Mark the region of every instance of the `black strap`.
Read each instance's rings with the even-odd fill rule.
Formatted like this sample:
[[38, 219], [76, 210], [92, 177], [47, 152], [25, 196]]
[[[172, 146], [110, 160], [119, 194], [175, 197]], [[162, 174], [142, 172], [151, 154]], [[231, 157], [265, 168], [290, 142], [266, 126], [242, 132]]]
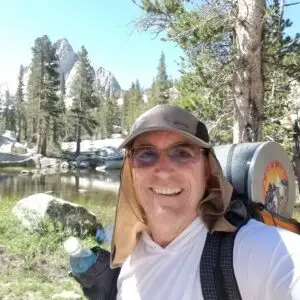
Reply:
[[234, 273], [233, 262], [233, 250], [235, 237], [240, 227], [246, 223], [245, 221], [235, 232], [231, 233], [222, 232], [208, 233], [200, 262], [200, 275], [201, 287], [204, 300], [242, 300]]

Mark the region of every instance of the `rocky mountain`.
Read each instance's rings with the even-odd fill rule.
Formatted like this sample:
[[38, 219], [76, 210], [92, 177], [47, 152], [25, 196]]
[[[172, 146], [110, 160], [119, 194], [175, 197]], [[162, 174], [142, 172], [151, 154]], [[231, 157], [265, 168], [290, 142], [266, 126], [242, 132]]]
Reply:
[[97, 85], [102, 87], [105, 93], [110, 95], [115, 94], [116, 96], [120, 96], [121, 92], [121, 88], [118, 82], [111, 72], [107, 70], [102, 67], [99, 67], [96, 71], [95, 77], [96, 76], [95, 80]]
[[69, 43], [67, 39], [60, 39], [54, 44], [56, 48], [56, 53], [59, 59], [59, 63], [58, 72], [65, 75], [65, 78], [67, 78], [70, 72], [78, 59], [78, 56], [74, 51], [72, 47]]
[[[74, 51], [67, 39], [60, 39], [54, 43], [57, 49], [56, 53], [59, 59], [58, 72], [64, 75], [66, 82], [66, 106], [68, 107], [72, 104], [71, 89], [76, 77], [78, 66], [78, 55]], [[99, 90], [106, 94], [113, 95], [119, 97], [122, 91], [120, 86], [117, 80], [113, 74], [108, 70], [107, 70], [102, 67], [98, 67], [92, 66], [93, 67], [92, 71], [95, 78], [95, 83]], [[25, 68], [24, 77], [24, 90], [26, 96], [27, 87], [30, 74], [30, 66]]]
[[[60, 74], [64, 74], [66, 82], [66, 96], [67, 94], [66, 104], [67, 106], [71, 105], [72, 101], [71, 96], [71, 88], [74, 83], [78, 68], [78, 55], [74, 51], [72, 47], [69, 43], [67, 39], [59, 39], [55, 44], [57, 50], [57, 54], [59, 58], [59, 66], [58, 71]], [[101, 91], [106, 93], [106, 94], [119, 96], [121, 92], [121, 88], [117, 80], [113, 74], [109, 71], [100, 66], [97, 70], [95, 66], [91, 66], [93, 67], [92, 72], [95, 80], [95, 84]]]

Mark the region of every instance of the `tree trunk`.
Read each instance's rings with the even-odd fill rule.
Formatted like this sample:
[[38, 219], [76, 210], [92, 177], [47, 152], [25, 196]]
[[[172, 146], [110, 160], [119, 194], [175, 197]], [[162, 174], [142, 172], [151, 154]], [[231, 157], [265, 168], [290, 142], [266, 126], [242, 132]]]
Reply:
[[43, 156], [47, 156], [47, 137], [46, 132], [43, 132], [42, 140], [41, 145], [41, 153]]
[[18, 127], [16, 140], [20, 143], [21, 141], [21, 133], [22, 127], [21, 116], [18, 116]]
[[38, 136], [37, 147], [37, 153], [41, 154], [44, 156], [46, 156], [47, 148], [47, 137], [48, 127], [46, 121], [41, 121], [40, 123]]
[[299, 139], [300, 135], [300, 128], [296, 119], [293, 123], [293, 137], [294, 143], [292, 148], [293, 152], [293, 159], [292, 159], [295, 173], [297, 180], [298, 186], [298, 190], [300, 193], [300, 143]]
[[42, 127], [41, 120], [39, 120], [38, 128], [37, 139], [37, 153], [40, 154], [41, 154], [41, 150], [42, 138]]
[[24, 133], [24, 140], [27, 141], [28, 137], [28, 129], [27, 120], [24, 116], [23, 120], [23, 124], [24, 128], [23, 127]]
[[80, 154], [80, 150], [81, 138], [81, 126], [79, 123], [77, 126], [77, 135], [76, 139], [77, 137], [76, 150], [76, 156]]
[[238, 7], [237, 18], [234, 29], [235, 61], [236, 70], [233, 79], [232, 86], [234, 98], [234, 112], [233, 139], [233, 143], [262, 141], [262, 119], [263, 109], [264, 91], [262, 69], [262, 39], [264, 22], [265, 4], [263, 0], [237, 0]]

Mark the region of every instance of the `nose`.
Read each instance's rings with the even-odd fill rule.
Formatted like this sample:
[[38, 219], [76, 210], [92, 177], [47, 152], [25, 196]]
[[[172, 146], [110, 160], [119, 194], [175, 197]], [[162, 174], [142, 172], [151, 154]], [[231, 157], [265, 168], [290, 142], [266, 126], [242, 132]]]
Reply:
[[167, 154], [166, 151], [161, 151], [159, 158], [155, 166], [155, 173], [162, 178], [166, 178], [170, 176], [174, 170], [174, 167]]

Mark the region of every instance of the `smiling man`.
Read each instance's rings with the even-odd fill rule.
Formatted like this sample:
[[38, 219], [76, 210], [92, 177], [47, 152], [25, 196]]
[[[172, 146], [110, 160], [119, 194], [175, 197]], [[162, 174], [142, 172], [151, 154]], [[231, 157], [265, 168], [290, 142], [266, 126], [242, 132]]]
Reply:
[[[126, 154], [122, 171], [110, 259], [110, 269], [108, 265], [107, 255], [100, 255], [97, 263], [86, 273], [79, 277], [79, 281], [85, 288], [86, 295], [91, 299], [148, 300], [220, 300], [256, 300], [300, 300], [300, 236], [279, 228], [271, 227], [250, 218], [246, 209], [242, 202], [233, 196], [233, 188], [224, 176], [209, 140], [209, 136], [205, 125], [186, 110], [167, 105], [159, 105], [142, 114], [133, 125], [130, 133], [119, 148], [126, 148]], [[229, 254], [226, 259], [219, 259], [219, 253], [224, 252]]]
[[153, 240], [162, 246], [166, 246], [174, 239], [186, 228], [190, 225], [197, 216], [197, 207], [204, 194], [206, 185], [206, 164], [205, 150], [178, 133], [167, 131], [154, 132], [146, 133], [136, 139], [129, 153], [129, 158], [132, 166], [133, 182], [137, 197], [146, 215], [149, 231]]

